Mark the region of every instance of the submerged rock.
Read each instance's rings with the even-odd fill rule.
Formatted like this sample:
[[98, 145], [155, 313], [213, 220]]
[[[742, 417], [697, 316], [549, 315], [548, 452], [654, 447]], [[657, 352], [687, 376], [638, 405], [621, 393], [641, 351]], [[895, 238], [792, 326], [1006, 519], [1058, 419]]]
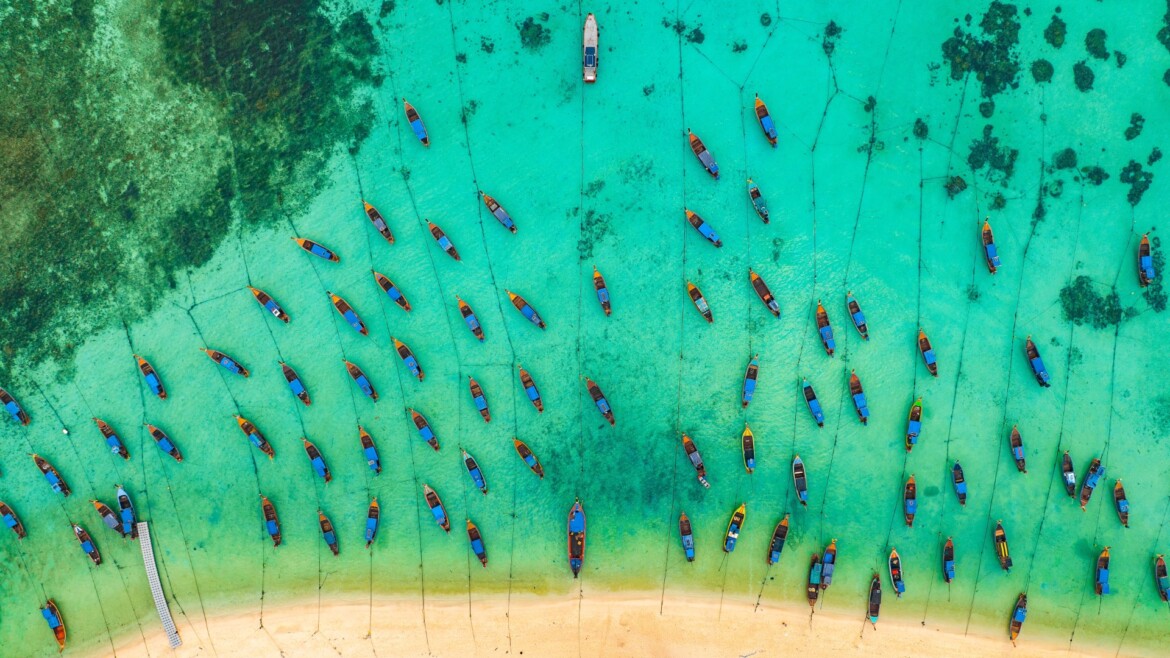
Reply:
[[1081, 275], [1060, 291], [1060, 301], [1065, 320], [1070, 321], [1077, 325], [1086, 325], [1099, 329], [1118, 324], [1122, 318], [1122, 313], [1117, 292], [1112, 289], [1106, 296], [1097, 293], [1089, 276]]

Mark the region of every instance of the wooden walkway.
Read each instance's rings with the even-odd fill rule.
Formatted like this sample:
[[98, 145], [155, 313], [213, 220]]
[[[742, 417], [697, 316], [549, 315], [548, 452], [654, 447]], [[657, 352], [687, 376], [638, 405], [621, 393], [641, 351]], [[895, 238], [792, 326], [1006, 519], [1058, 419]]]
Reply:
[[149, 529], [147, 521], [137, 523], [140, 547], [153, 599], [171, 647], [176, 648], [180, 646], [182, 642], [174, 623], [158, 575]]

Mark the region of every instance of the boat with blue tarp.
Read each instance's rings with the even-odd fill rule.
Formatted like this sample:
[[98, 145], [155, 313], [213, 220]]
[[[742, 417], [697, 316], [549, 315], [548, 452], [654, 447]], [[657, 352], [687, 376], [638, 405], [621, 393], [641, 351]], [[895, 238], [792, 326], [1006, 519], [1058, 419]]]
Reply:
[[160, 450], [172, 457], [177, 462], [183, 462], [183, 457], [178, 447], [168, 435], [162, 430], [156, 426], [146, 423], [145, 425], [150, 435], [155, 441]]
[[1148, 233], [1143, 235], [1139, 243], [1138, 250], [1138, 275], [1140, 287], [1146, 287], [1153, 281], [1156, 276], [1149, 237]]
[[759, 366], [759, 355], [755, 354], [751, 358], [746, 370], [743, 382], [741, 398], [743, 408], [746, 408], [750, 403], [756, 390]]
[[363, 199], [362, 201], [365, 212], [369, 219], [376, 229], [388, 243], [392, 244], [395, 242], [395, 238], [385, 219], [381, 214], [374, 206]]
[[770, 565], [778, 563], [789, 531], [789, 514], [786, 513], [783, 518], [779, 521], [775, 528], [770, 541], [767, 562]]
[[710, 224], [705, 221], [700, 215], [688, 209], [685, 209], [685, 215], [688, 223], [700, 233], [703, 237], [717, 248], [722, 247], [722, 241], [719, 235]]
[[1091, 463], [1082, 486], [1080, 496], [1080, 506], [1084, 512], [1094, 490], [1105, 473], [1105, 469], [1100, 459], [1094, 458]]
[[409, 302], [396, 284], [385, 275], [372, 269], [371, 271], [377, 284], [390, 299], [397, 305], [405, 311], [410, 312], [412, 308]]
[[527, 319], [542, 330], [546, 328], [546, 324], [530, 303], [521, 296], [510, 291], [505, 291], [514, 307]]
[[125, 460], [129, 460], [129, 453], [121, 439], [112, 427], [104, 421], [94, 416], [93, 420], [97, 426], [111, 452], [120, 456]]
[[607, 317], [611, 315], [611, 300], [607, 285], [601, 274], [594, 264], [593, 278], [593, 282], [596, 295], [604, 313]]
[[938, 377], [936, 356], [931, 343], [924, 331], [920, 328], [917, 341], [919, 350], [929, 373], [933, 376]]
[[424, 123], [415, 107], [404, 98], [403, 99], [404, 110], [408, 122], [414, 135], [426, 148], [430, 145], [429, 135]]
[[948, 537], [943, 547], [942, 554], [942, 565], [944, 580], [948, 584], [952, 582], [955, 578], [956, 573], [955, 568], [955, 561], [954, 544], [952, 538]]
[[717, 180], [719, 179], [719, 168], [711, 153], [703, 143], [700, 138], [688, 129], [688, 138], [690, 146], [693, 152], [710, 175]]
[[461, 261], [461, 257], [458, 252], [454, 244], [441, 228], [431, 221], [427, 220], [428, 228], [432, 236], [442, 250], [456, 261]]
[[824, 414], [821, 406], [813, 388], [807, 379], [803, 379], [801, 384], [803, 396], [807, 406], [818, 427], [824, 427]]
[[917, 491], [915, 477], [912, 473], [904, 486], [903, 498], [905, 523], [907, 527], [913, 527], [913, 524], [917, 509]]
[[585, 383], [588, 391], [595, 404], [604, 418], [608, 421], [611, 426], [615, 426], [615, 418], [611, 407], [599, 386], [591, 379], [585, 376]]
[[43, 617], [52, 631], [59, 646], [59, 651], [63, 651], [66, 645], [66, 629], [60, 612], [54, 600], [50, 598], [40, 610]]
[[360, 425], [358, 426], [360, 443], [368, 466], [375, 474], [380, 474], [382, 470], [380, 459], [376, 446], [370, 434]]
[[27, 532], [22, 522], [13, 509], [6, 503], [0, 501], [0, 520], [3, 520], [4, 524], [14, 532], [19, 539], [27, 538]]
[[705, 466], [700, 453], [692, 439], [683, 432], [682, 439], [684, 451], [696, 472], [698, 481], [706, 488], [710, 488], [710, 484], [707, 480]]
[[912, 405], [908, 415], [908, 423], [906, 432], [905, 445], [906, 451], [910, 452], [917, 443], [921, 430], [921, 421], [923, 410], [922, 400], [919, 396]]
[[466, 450], [461, 448], [462, 458], [464, 465], [476, 487], [485, 495], [488, 493], [488, 487], [481, 468], [478, 463]]
[[471, 307], [463, 300], [460, 297], [456, 296], [458, 308], [465, 322], [469, 329], [480, 342], [484, 342], [484, 333], [481, 325]]
[[443, 504], [437, 492], [427, 484], [423, 483], [424, 498], [425, 502], [429, 509], [435, 522], [446, 532], [450, 533], [450, 522]]
[[867, 424], [870, 413], [867, 404], [867, 399], [860, 380], [853, 369], [850, 371], [849, 387], [851, 398], [860, 421], [863, 425]]
[[692, 283], [687, 280], [686, 287], [688, 295], [695, 307], [706, 320], [709, 323], [713, 323], [713, 315], [710, 307], [700, 289]]
[[746, 516], [746, 503], [742, 503], [733, 513], [729, 521], [723, 545], [723, 550], [728, 553], [734, 551], [740, 533]]
[[990, 273], [995, 274], [1000, 264], [1000, 260], [989, 220], [985, 220], [982, 226], [981, 233], [981, 238], [984, 251], [985, 260]]
[[826, 352], [830, 357], [834, 355], [835, 347], [835, 342], [831, 325], [827, 312], [820, 300], [818, 300], [815, 317], [816, 319], [816, 324], [821, 341]]
[[486, 193], [481, 191], [482, 198], [483, 202], [497, 221], [513, 234], [517, 233], [517, 228], [513, 220], [503, 207], [491, 196]]
[[1099, 556], [1096, 563], [1095, 572], [1094, 588], [1097, 595], [1104, 595], [1110, 593], [1109, 575], [1110, 555], [1110, 547], [1106, 546]]
[[252, 444], [259, 449], [271, 459], [274, 458], [274, 450], [272, 446], [254, 424], [247, 419], [237, 414], [235, 418], [240, 429]]
[[796, 496], [801, 505], [807, 507], [808, 498], [807, 477], [804, 461], [797, 454], [792, 461], [792, 474]]
[[1020, 593], [1013, 610], [1009, 625], [1009, 633], [1013, 646], [1021, 631], [1026, 618], [1027, 610], [1027, 597], [1025, 593]]
[[763, 196], [758, 185], [754, 183], [752, 179], [748, 179], [747, 184], [747, 189], [750, 200], [755, 211], [764, 224], [768, 224], [770, 220], [770, 214]]
[[1124, 527], [1128, 529], [1129, 511], [1129, 503], [1121, 480], [1117, 479], [1115, 483], [1114, 492], [1113, 491], [1115, 506], [1119, 519]]
[[764, 102], [763, 102], [756, 93], [754, 101], [754, 111], [760, 125], [767, 140], [773, 148], [777, 148], [778, 138], [778, 133], [776, 127]]
[[409, 408], [407, 410], [421, 438], [435, 451], [439, 451], [439, 443], [435, 434], [431, 428], [426, 418], [421, 413]]
[[889, 573], [892, 585], [899, 599], [905, 591], [905, 585], [900, 557], [896, 550], [892, 548], [888, 560]]
[[303, 446], [305, 451], [310, 461], [313, 471], [327, 483], [332, 479], [331, 473], [322, 455], [317, 447], [310, 441], [306, 438], [302, 436]]
[[1027, 336], [1025, 344], [1026, 355], [1029, 361], [1030, 366], [1039, 385], [1043, 387], [1050, 387], [1050, 377], [1041, 358], [1036, 345], [1032, 340], [1031, 336]]
[[282, 369], [282, 373], [288, 384], [290, 389], [299, 400], [306, 406], [310, 406], [311, 400], [309, 393], [295, 370], [285, 362], [281, 361], [280, 365]]
[[391, 337], [396, 352], [412, 376], [416, 378], [421, 382], [424, 378], [425, 374], [413, 353], [407, 345], [395, 337]]
[[961, 506], [965, 506], [966, 502], [968, 488], [965, 479], [964, 472], [958, 460], [956, 460], [952, 468], [952, 477], [953, 487]]
[[695, 554], [694, 539], [690, 520], [685, 513], [680, 513], [679, 524], [679, 532], [685, 556], [688, 562], [693, 562], [695, 558]]
[[781, 310], [779, 305], [772, 292], [762, 277], [749, 267], [749, 281], [754, 291], [772, 314], [778, 319], [781, 315]]
[[322, 259], [337, 263], [340, 259], [336, 253], [319, 243], [309, 239], [297, 237], [290, 238], [295, 241], [303, 250]]
[[200, 348], [210, 359], [232, 373], [246, 378], [250, 376], [249, 370], [230, 356], [220, 351], [207, 348]]
[[847, 292], [846, 300], [847, 310], [853, 323], [863, 340], [868, 340], [868, 328], [865, 316], [852, 292]]
[[102, 557], [100, 552], [89, 533], [84, 528], [74, 522], [71, 526], [83, 552], [89, 557], [95, 566], [100, 566], [102, 563]]
[[363, 393], [373, 401], [377, 402], [379, 398], [377, 392], [368, 378], [360, 367], [344, 358], [343, 360], [347, 373]]
[[262, 290], [248, 285], [248, 289], [262, 308], [269, 312], [272, 316], [285, 323], [289, 323], [290, 319], [287, 313], [269, 294]]
[[365, 324], [347, 301], [334, 293], [327, 291], [333, 305], [337, 311], [355, 331], [364, 336], [368, 336], [368, 330]]
[[320, 510], [318, 510], [318, 516], [319, 526], [322, 533], [323, 539], [334, 556], [338, 556], [339, 552], [337, 535], [331, 522], [327, 516]]
[[822, 584], [823, 572], [823, 564], [819, 554], [815, 553], [811, 557], [807, 585], [807, 597], [810, 607], [815, 607]]
[[53, 490], [67, 497], [71, 494], [71, 489], [52, 464], [42, 457], [34, 453], [30, 455], [33, 459], [36, 466], [48, 482]]
[[1021, 435], [1017, 426], [1013, 426], [1010, 437], [1010, 446], [1013, 458], [1019, 472], [1027, 474], [1025, 453]]
[[278, 547], [282, 541], [282, 536], [279, 519], [274, 505], [267, 497], [262, 494], [260, 495], [261, 501], [262, 513], [264, 520], [265, 531], [270, 537], [273, 543], [274, 548]]
[[368, 509], [365, 531], [366, 547], [369, 548], [375, 540], [380, 520], [380, 508], [376, 497], [374, 497]]
[[567, 552], [570, 565], [574, 578], [577, 578], [579, 573], [582, 568], [585, 555], [586, 527], [586, 518], [583, 508], [578, 498], [572, 507], [568, 515], [567, 528]]
[[536, 385], [529, 372], [521, 366], [518, 365], [519, 376], [526, 395], [538, 413], [543, 413], [543, 405], [541, 396], [539, 390]]
[[120, 484], [116, 486], [116, 494], [119, 510], [119, 515], [121, 522], [121, 531], [123, 535], [134, 539], [138, 538], [138, 533], [137, 522], [134, 507], [129, 495]]
[[157, 372], [149, 362], [138, 354], [133, 355], [137, 362], [139, 369], [152, 393], [161, 399], [167, 399], [167, 392]]
[[490, 410], [488, 405], [482, 388], [474, 378], [469, 375], [469, 390], [474, 404], [477, 410], [485, 422], [490, 422], [491, 418]]
[[522, 441], [514, 437], [514, 447], [517, 453], [532, 472], [537, 475], [540, 479], [544, 479], [544, 470], [538, 459], [528, 446]]
[[471, 549], [485, 569], [487, 566], [487, 562], [486, 548], [481, 533], [476, 525], [470, 519], [466, 519], [466, 525], [467, 533]]

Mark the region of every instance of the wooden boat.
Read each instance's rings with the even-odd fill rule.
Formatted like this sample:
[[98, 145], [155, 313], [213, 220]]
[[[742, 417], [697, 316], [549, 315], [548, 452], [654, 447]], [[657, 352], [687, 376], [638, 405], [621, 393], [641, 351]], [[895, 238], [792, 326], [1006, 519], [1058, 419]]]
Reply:
[[183, 458], [179, 449], [165, 432], [159, 428], [151, 424], [147, 423], [145, 425], [150, 435], [155, 441], [157, 446], [164, 452], [169, 455], [178, 462], [182, 462]]
[[869, 590], [867, 614], [870, 622], [876, 630], [876, 623], [878, 620], [880, 610], [882, 593], [879, 576], [875, 571], [872, 576]]
[[490, 410], [481, 386], [474, 378], [469, 375], [469, 389], [475, 406], [483, 419], [485, 423], [490, 422], [491, 418]]
[[900, 558], [896, 550], [892, 549], [888, 561], [889, 573], [892, 585], [899, 599], [905, 591], [905, 586]]
[[776, 526], [769, 544], [769, 551], [767, 561], [769, 565], [775, 564], [779, 562], [789, 529], [789, 514], [786, 513]]
[[368, 336], [369, 332], [365, 324], [347, 301], [334, 293], [327, 291], [333, 305], [337, 311], [355, 331], [364, 336]]
[[294, 369], [282, 361], [280, 365], [282, 369], [282, 373], [291, 390], [298, 399], [306, 406], [310, 406], [311, 400], [309, 393], [303, 383]]
[[754, 111], [766, 138], [773, 148], [777, 148], [778, 138], [778, 132], [765, 104], [756, 94], [754, 102]]
[[916, 485], [915, 478], [912, 473], [904, 486], [903, 498], [905, 523], [907, 527], [912, 527], [916, 513], [917, 508]]
[[91, 560], [96, 567], [102, 565], [102, 557], [92, 538], [88, 532], [78, 524], [71, 524], [74, 533], [83, 551]]
[[749, 278], [751, 286], [757, 295], [774, 317], [779, 318], [781, 314], [781, 310], [777, 301], [764, 280], [749, 267]]
[[513, 306], [527, 319], [542, 330], [546, 328], [546, 324], [533, 307], [521, 296], [506, 290], [506, 292]]
[[305, 437], [302, 437], [303, 445], [305, 451], [311, 463], [313, 470], [319, 477], [323, 478], [326, 483], [330, 482], [332, 478], [331, 473], [317, 447]]
[[1141, 287], [1147, 287], [1156, 276], [1152, 256], [1151, 248], [1148, 233], [1143, 235], [1139, 243], [1138, 250], [1138, 273], [1139, 283]]
[[1027, 606], [1027, 597], [1025, 593], [1020, 593], [1012, 614], [1009, 625], [1009, 632], [1011, 641], [1015, 646], [1015, 641], [1018, 637], [1026, 618]]
[[682, 436], [682, 442], [684, 450], [688, 458], [696, 472], [698, 481], [706, 488], [711, 487], [706, 477], [706, 470], [701, 455], [693, 441], [685, 432]]
[[1113, 494], [1116, 510], [1123, 527], [1128, 528], [1129, 510], [1129, 504], [1121, 480], [1117, 479], [1115, 483]]
[[688, 209], [685, 209], [685, 215], [688, 222], [694, 228], [708, 241], [717, 248], [722, 247], [722, 241], [720, 237], [710, 224], [709, 224], [700, 216], [696, 213]]
[[599, 59], [599, 32], [597, 23], [593, 13], [589, 13], [585, 19], [583, 31], [583, 82], [592, 84], [596, 82]]
[[849, 387], [851, 398], [860, 421], [863, 425], [867, 424], [870, 413], [867, 404], [867, 400], [860, 380], [853, 369], [850, 371]]
[[[93, 506], [106, 526], [124, 536], [119, 518], [110, 507], [97, 500], [91, 500], [90, 502]], [[0, 515], [3, 515], [3, 504], [0, 502]]]
[[33, 459], [38, 469], [49, 483], [53, 490], [67, 497], [71, 494], [71, 489], [58, 472], [47, 460], [34, 453], [30, 455]]
[[713, 323], [713, 317], [712, 312], [700, 289], [687, 280], [686, 285], [687, 293], [696, 308], [709, 323]]
[[1016, 426], [1013, 427], [1010, 437], [1010, 444], [1012, 455], [1018, 470], [1022, 473], [1027, 473], [1026, 466], [1026, 462], [1022, 440], [1022, 438]]
[[807, 379], [802, 379], [802, 388], [803, 396], [817, 426], [823, 428], [824, 424], [824, 415], [823, 411], [812, 386]]
[[696, 135], [688, 129], [688, 137], [691, 148], [694, 153], [709, 174], [718, 181], [719, 178], [719, 169], [717, 164], [710, 152]]
[[259, 449], [271, 459], [274, 458], [274, 450], [272, 446], [254, 424], [240, 415], [236, 415], [235, 418], [240, 429], [252, 444]]
[[1025, 350], [1030, 366], [1039, 385], [1043, 387], [1050, 387], [1050, 377], [1041, 358], [1035, 343], [1032, 341], [1031, 336], [1027, 336], [1025, 344]]
[[279, 320], [287, 324], [290, 319], [288, 315], [284, 310], [269, 294], [264, 291], [248, 285], [249, 290], [260, 305], [272, 315]]
[[206, 348], [200, 348], [210, 359], [220, 365], [228, 371], [246, 378], [250, 376], [249, 370], [229, 356], [220, 351]]
[[1076, 484], [1076, 477], [1073, 464], [1069, 453], [1066, 449], [1063, 454], [1061, 467], [1063, 484], [1066, 491], [1070, 498], [1076, 498], [1077, 489]]
[[540, 479], [544, 479], [544, 471], [542, 466], [537, 458], [534, 454], [524, 442], [514, 437], [514, 446], [517, 453], [533, 473], [537, 475]]
[[482, 327], [472, 309], [464, 300], [456, 296], [458, 307], [463, 318], [472, 333], [480, 342], [484, 342], [484, 333]]
[[1168, 577], [1166, 561], [1163, 554], [1158, 554], [1154, 561], [1154, 581], [1160, 598], [1165, 602], [1170, 602], [1170, 577]]
[[807, 479], [805, 466], [799, 455], [795, 455], [793, 460], [792, 467], [792, 473], [796, 495], [801, 505], [807, 507], [808, 496], [807, 485]]
[[918, 347], [928, 371], [932, 376], [937, 377], [937, 365], [935, 353], [928, 338], [922, 329], [920, 328], [918, 336]]
[[753, 398], [757, 383], [759, 364], [758, 354], [754, 354], [750, 360], [746, 370], [743, 382], [741, 399], [743, 408], [747, 407]]
[[334, 556], [339, 555], [338, 538], [331, 522], [325, 514], [320, 510], [318, 510], [318, 519], [320, 528], [325, 542]]
[[95, 417], [93, 419], [111, 452], [120, 456], [125, 460], [129, 459], [128, 451], [114, 429], [107, 422]]
[[1000, 261], [989, 221], [985, 220], [982, 226], [981, 233], [981, 238], [984, 251], [985, 260], [990, 273], [994, 275], [1000, 265]]
[[386, 221], [380, 213], [374, 206], [363, 199], [362, 202], [366, 214], [376, 229], [388, 243], [392, 244], [395, 242], [395, 238]]
[[609, 292], [605, 281], [601, 274], [594, 264], [593, 279], [594, 288], [599, 302], [607, 318], [611, 315], [611, 302]]
[[268, 498], [261, 494], [260, 496], [261, 500], [262, 514], [264, 519], [265, 529], [272, 541], [274, 549], [282, 543], [282, 537], [279, 519], [275, 507]]
[[751, 431], [749, 426], [745, 422], [745, 427], [741, 437], [741, 445], [744, 463], [747, 473], [750, 474], [754, 472], [755, 465], [754, 442], [754, 436]]
[[746, 503], [742, 503], [733, 513], [729, 521], [723, 546], [724, 552], [730, 553], [734, 550], [746, 516]]
[[347, 372], [362, 392], [374, 402], [378, 402], [378, 394], [371, 383], [368, 378], [359, 366], [347, 360], [343, 359], [344, 364]]
[[439, 443], [427, 420], [424, 416], [413, 409], [408, 408], [407, 410], [421, 438], [435, 451], [439, 451]]
[[1001, 521], [997, 521], [993, 536], [998, 561], [1004, 571], [1010, 571], [1013, 563], [1009, 553], [1009, 549], [1005, 531]]
[[582, 567], [585, 555], [586, 527], [586, 517], [579, 499], [577, 498], [568, 515], [567, 530], [567, 552], [570, 565], [574, 578], [577, 578]]
[[138, 367], [152, 393], [161, 399], [167, 399], [167, 392], [156, 371], [150, 363], [140, 356], [135, 353], [134, 357], [137, 361]]
[[291, 238], [305, 251], [318, 257], [336, 263], [340, 261], [339, 256], [331, 250], [312, 240], [298, 237]]
[[754, 210], [761, 219], [764, 224], [768, 224], [770, 220], [769, 210], [758, 186], [749, 178], [747, 182], [748, 186], [747, 191]]
[[826, 311], [820, 300], [818, 300], [815, 316], [819, 335], [827, 355], [833, 356], [835, 349], [835, 342], [830, 322]]
[[49, 598], [40, 610], [42, 616], [46, 621], [53, 632], [56, 640], [59, 646], [59, 651], [63, 651], [66, 644], [66, 629], [62, 617], [58, 608], [53, 599]]
[[965, 506], [967, 495], [967, 484], [964, 476], [964, 472], [958, 460], [956, 460], [952, 469], [952, 477], [954, 489], [961, 506]]
[[923, 407], [921, 397], [918, 397], [912, 405], [908, 415], [908, 422], [906, 434], [905, 445], [906, 451], [910, 452], [917, 443], [921, 430], [921, 420], [923, 411]]
[[847, 292], [846, 300], [847, 310], [853, 323], [863, 340], [868, 340], [868, 326], [864, 315], [856, 299], [851, 292]]
[[1095, 574], [1094, 588], [1097, 595], [1110, 594], [1109, 577], [1110, 547], [1106, 546], [1098, 558], [1096, 563]]
[[481, 191], [482, 199], [484, 203], [496, 220], [502, 225], [514, 234], [518, 231], [513, 220], [503, 207], [492, 197], [486, 193]]
[[461, 261], [461, 257], [453, 243], [437, 225], [428, 220], [427, 222], [429, 230], [432, 236], [442, 249], [447, 254], [457, 261]]
[[481, 468], [476, 460], [465, 450], [461, 448], [462, 458], [464, 465], [477, 488], [485, 495], [488, 493], [488, 487]]
[[380, 518], [380, 509], [376, 497], [372, 499], [368, 509], [366, 525], [365, 531], [366, 547], [369, 548], [375, 540]]
[[1101, 479], [1105, 474], [1105, 470], [1099, 459], [1096, 458], [1092, 460], [1081, 489], [1080, 498], [1080, 507], [1085, 510], [1093, 492]]
[[826, 549], [822, 557], [822, 576], [821, 589], [825, 590], [831, 585], [832, 577], [835, 567], [835, 560], [837, 552], [836, 539], [834, 538]]
[[820, 555], [814, 553], [811, 558], [807, 586], [807, 597], [810, 607], [815, 607], [823, 581], [823, 565]]
[[543, 405], [541, 396], [539, 390], [536, 386], [529, 372], [522, 367], [518, 365], [519, 374], [520, 380], [525, 391], [526, 395], [539, 414], [543, 412]]
[[123, 535], [134, 539], [138, 538], [138, 533], [137, 522], [134, 507], [128, 494], [120, 484], [116, 485], [117, 491], [116, 495], [119, 509], [119, 514], [121, 521], [121, 531]]
[[695, 558], [695, 551], [693, 534], [690, 520], [685, 513], [681, 513], [679, 520], [679, 532], [685, 556], [688, 562], [693, 562]]
[[395, 337], [391, 337], [393, 344], [398, 355], [412, 376], [416, 378], [421, 382], [424, 378], [425, 374], [418, 361], [409, 347]]
[[450, 523], [445, 509], [440, 498], [435, 490], [423, 483], [424, 499], [436, 523], [446, 532], [450, 533]]
[[406, 118], [415, 136], [425, 147], [429, 147], [430, 143], [429, 136], [425, 126], [419, 114], [413, 106], [403, 97], [403, 102]]
[[370, 434], [360, 425], [358, 426], [360, 443], [369, 468], [376, 474], [381, 474], [382, 468], [376, 446]]
[[613, 412], [607, 400], [599, 387], [594, 381], [585, 376], [585, 382], [589, 393], [595, 404], [605, 419], [609, 422], [611, 426], [615, 426], [615, 420]]
[[405, 311], [410, 312], [412, 308], [408, 300], [394, 282], [385, 275], [372, 269], [371, 271], [377, 284], [393, 302]]
[[949, 584], [955, 579], [955, 563], [954, 544], [952, 538], [948, 537], [943, 547], [942, 554], [942, 558], [943, 574], [945, 582]]
[[19, 539], [23, 539], [27, 536], [27, 532], [21, 521], [12, 508], [4, 502], [0, 501], [0, 517], [6, 526], [13, 530]]
[[466, 519], [466, 525], [467, 533], [472, 551], [480, 561], [482, 566], [486, 569], [487, 563], [486, 548], [483, 541], [482, 536], [477, 526], [470, 520], [470, 519]]

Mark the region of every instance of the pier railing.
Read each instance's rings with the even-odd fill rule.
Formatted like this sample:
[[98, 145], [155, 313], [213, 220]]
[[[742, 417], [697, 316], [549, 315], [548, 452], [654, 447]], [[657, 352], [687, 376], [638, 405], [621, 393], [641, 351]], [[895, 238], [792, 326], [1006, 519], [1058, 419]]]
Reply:
[[170, 612], [159, 578], [153, 551], [153, 547], [147, 522], [143, 521], [137, 524], [140, 546], [153, 600], [172, 649], [180, 646], [182, 642]]

